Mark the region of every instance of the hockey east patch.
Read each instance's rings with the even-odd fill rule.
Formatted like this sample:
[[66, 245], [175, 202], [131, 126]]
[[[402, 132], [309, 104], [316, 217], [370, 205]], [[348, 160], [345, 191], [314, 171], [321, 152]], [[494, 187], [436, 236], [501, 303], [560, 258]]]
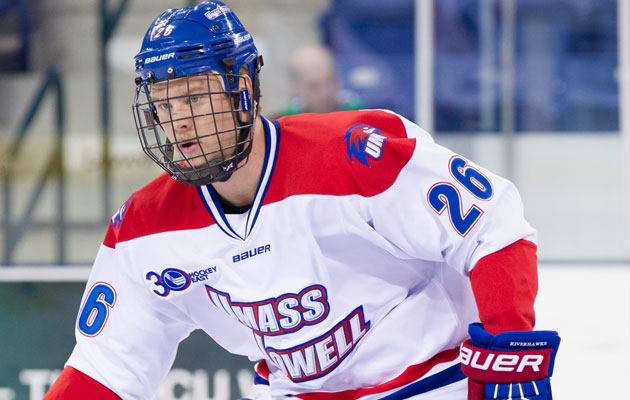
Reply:
[[163, 298], [165, 298], [172, 294], [183, 292], [193, 284], [199, 282], [212, 282], [218, 279], [221, 271], [218, 264], [208, 266], [199, 268], [189, 271], [180, 268], [170, 267], [164, 268], [161, 272], [149, 271], [145, 276], [146, 282], [155, 294]]

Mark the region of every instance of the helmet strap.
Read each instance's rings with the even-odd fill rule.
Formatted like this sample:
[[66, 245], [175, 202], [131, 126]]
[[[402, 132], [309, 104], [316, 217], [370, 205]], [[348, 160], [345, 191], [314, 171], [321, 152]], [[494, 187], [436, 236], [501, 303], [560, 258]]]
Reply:
[[261, 69], [264, 64], [262, 55], [259, 55], [256, 60], [254, 67], [253, 76], [253, 97], [252, 95], [253, 102], [258, 103], [261, 96], [260, 85], [260, 81], [258, 76]]

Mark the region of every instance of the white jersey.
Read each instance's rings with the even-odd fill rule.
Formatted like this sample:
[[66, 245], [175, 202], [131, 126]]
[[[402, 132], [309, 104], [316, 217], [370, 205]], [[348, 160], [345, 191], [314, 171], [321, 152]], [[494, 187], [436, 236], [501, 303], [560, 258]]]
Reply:
[[323, 115], [307, 114], [264, 122], [266, 154], [258, 190], [250, 210], [244, 214], [225, 214], [211, 185], [196, 188], [177, 183], [165, 174], [134, 194], [113, 218], [95, 262], [83, 299], [76, 327], [77, 345], [67, 363], [105, 385], [124, 399], [150, 399], [172, 365], [178, 344], [194, 329], [202, 329], [229, 352], [265, 361], [270, 369], [269, 382], [274, 399], [291, 394], [301, 398], [382, 398], [421, 382], [445, 383], [463, 378], [458, 363], [459, 346], [467, 337], [467, 324], [479, 320], [468, 276], [478, 260], [522, 238], [535, 242], [535, 232], [524, 219], [520, 197], [511, 183], [434, 143], [430, 135], [402, 117], [388, 111], [351, 111]]

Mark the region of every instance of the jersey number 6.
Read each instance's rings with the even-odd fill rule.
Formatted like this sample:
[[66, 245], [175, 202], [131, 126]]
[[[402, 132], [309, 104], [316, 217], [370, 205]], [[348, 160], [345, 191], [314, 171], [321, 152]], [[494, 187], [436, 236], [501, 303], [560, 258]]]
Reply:
[[[428, 199], [429, 203], [435, 212], [441, 215], [445, 209], [448, 209], [450, 221], [454, 228], [462, 237], [466, 235], [483, 214], [483, 210], [474, 204], [464, 214], [459, 190], [453, 184], [446, 182], [441, 182], [432, 186], [428, 193]], [[473, 167], [469, 166], [466, 160], [459, 156], [453, 156], [449, 162], [449, 169], [452, 176], [467, 190], [474, 196], [480, 200], [487, 201], [491, 199], [493, 195], [493, 189], [489, 180], [480, 172]]]
[[78, 320], [78, 328], [80, 332], [86, 336], [93, 337], [100, 333], [108, 319], [110, 308], [113, 307], [116, 301], [116, 292], [112, 286], [103, 282], [97, 282], [90, 290], [80, 312]]

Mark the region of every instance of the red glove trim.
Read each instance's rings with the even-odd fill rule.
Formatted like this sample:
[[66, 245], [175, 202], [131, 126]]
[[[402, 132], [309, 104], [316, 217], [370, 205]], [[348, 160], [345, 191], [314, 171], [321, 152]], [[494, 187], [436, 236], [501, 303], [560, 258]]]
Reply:
[[469, 339], [461, 345], [461, 369], [466, 376], [476, 381], [486, 383], [512, 383], [530, 381], [542, 379], [548, 376], [548, 370], [552, 352], [552, 348], [505, 351], [482, 348], [472, 345]]
[[487, 331], [494, 335], [501, 332], [510, 331], [531, 331], [535, 324], [534, 303], [538, 287], [536, 245], [528, 240], [520, 240], [506, 247], [479, 260], [473, 269], [470, 278], [479, 313], [480, 320]]
[[105, 386], [87, 375], [67, 365], [62, 372], [51, 388], [45, 396], [43, 400], [83, 400], [87, 399], [110, 400], [120, 400], [120, 397], [118, 396]]
[[468, 381], [468, 395], [467, 400], [486, 400], [485, 393], [485, 383], [478, 382], [473, 380], [469, 378]]

